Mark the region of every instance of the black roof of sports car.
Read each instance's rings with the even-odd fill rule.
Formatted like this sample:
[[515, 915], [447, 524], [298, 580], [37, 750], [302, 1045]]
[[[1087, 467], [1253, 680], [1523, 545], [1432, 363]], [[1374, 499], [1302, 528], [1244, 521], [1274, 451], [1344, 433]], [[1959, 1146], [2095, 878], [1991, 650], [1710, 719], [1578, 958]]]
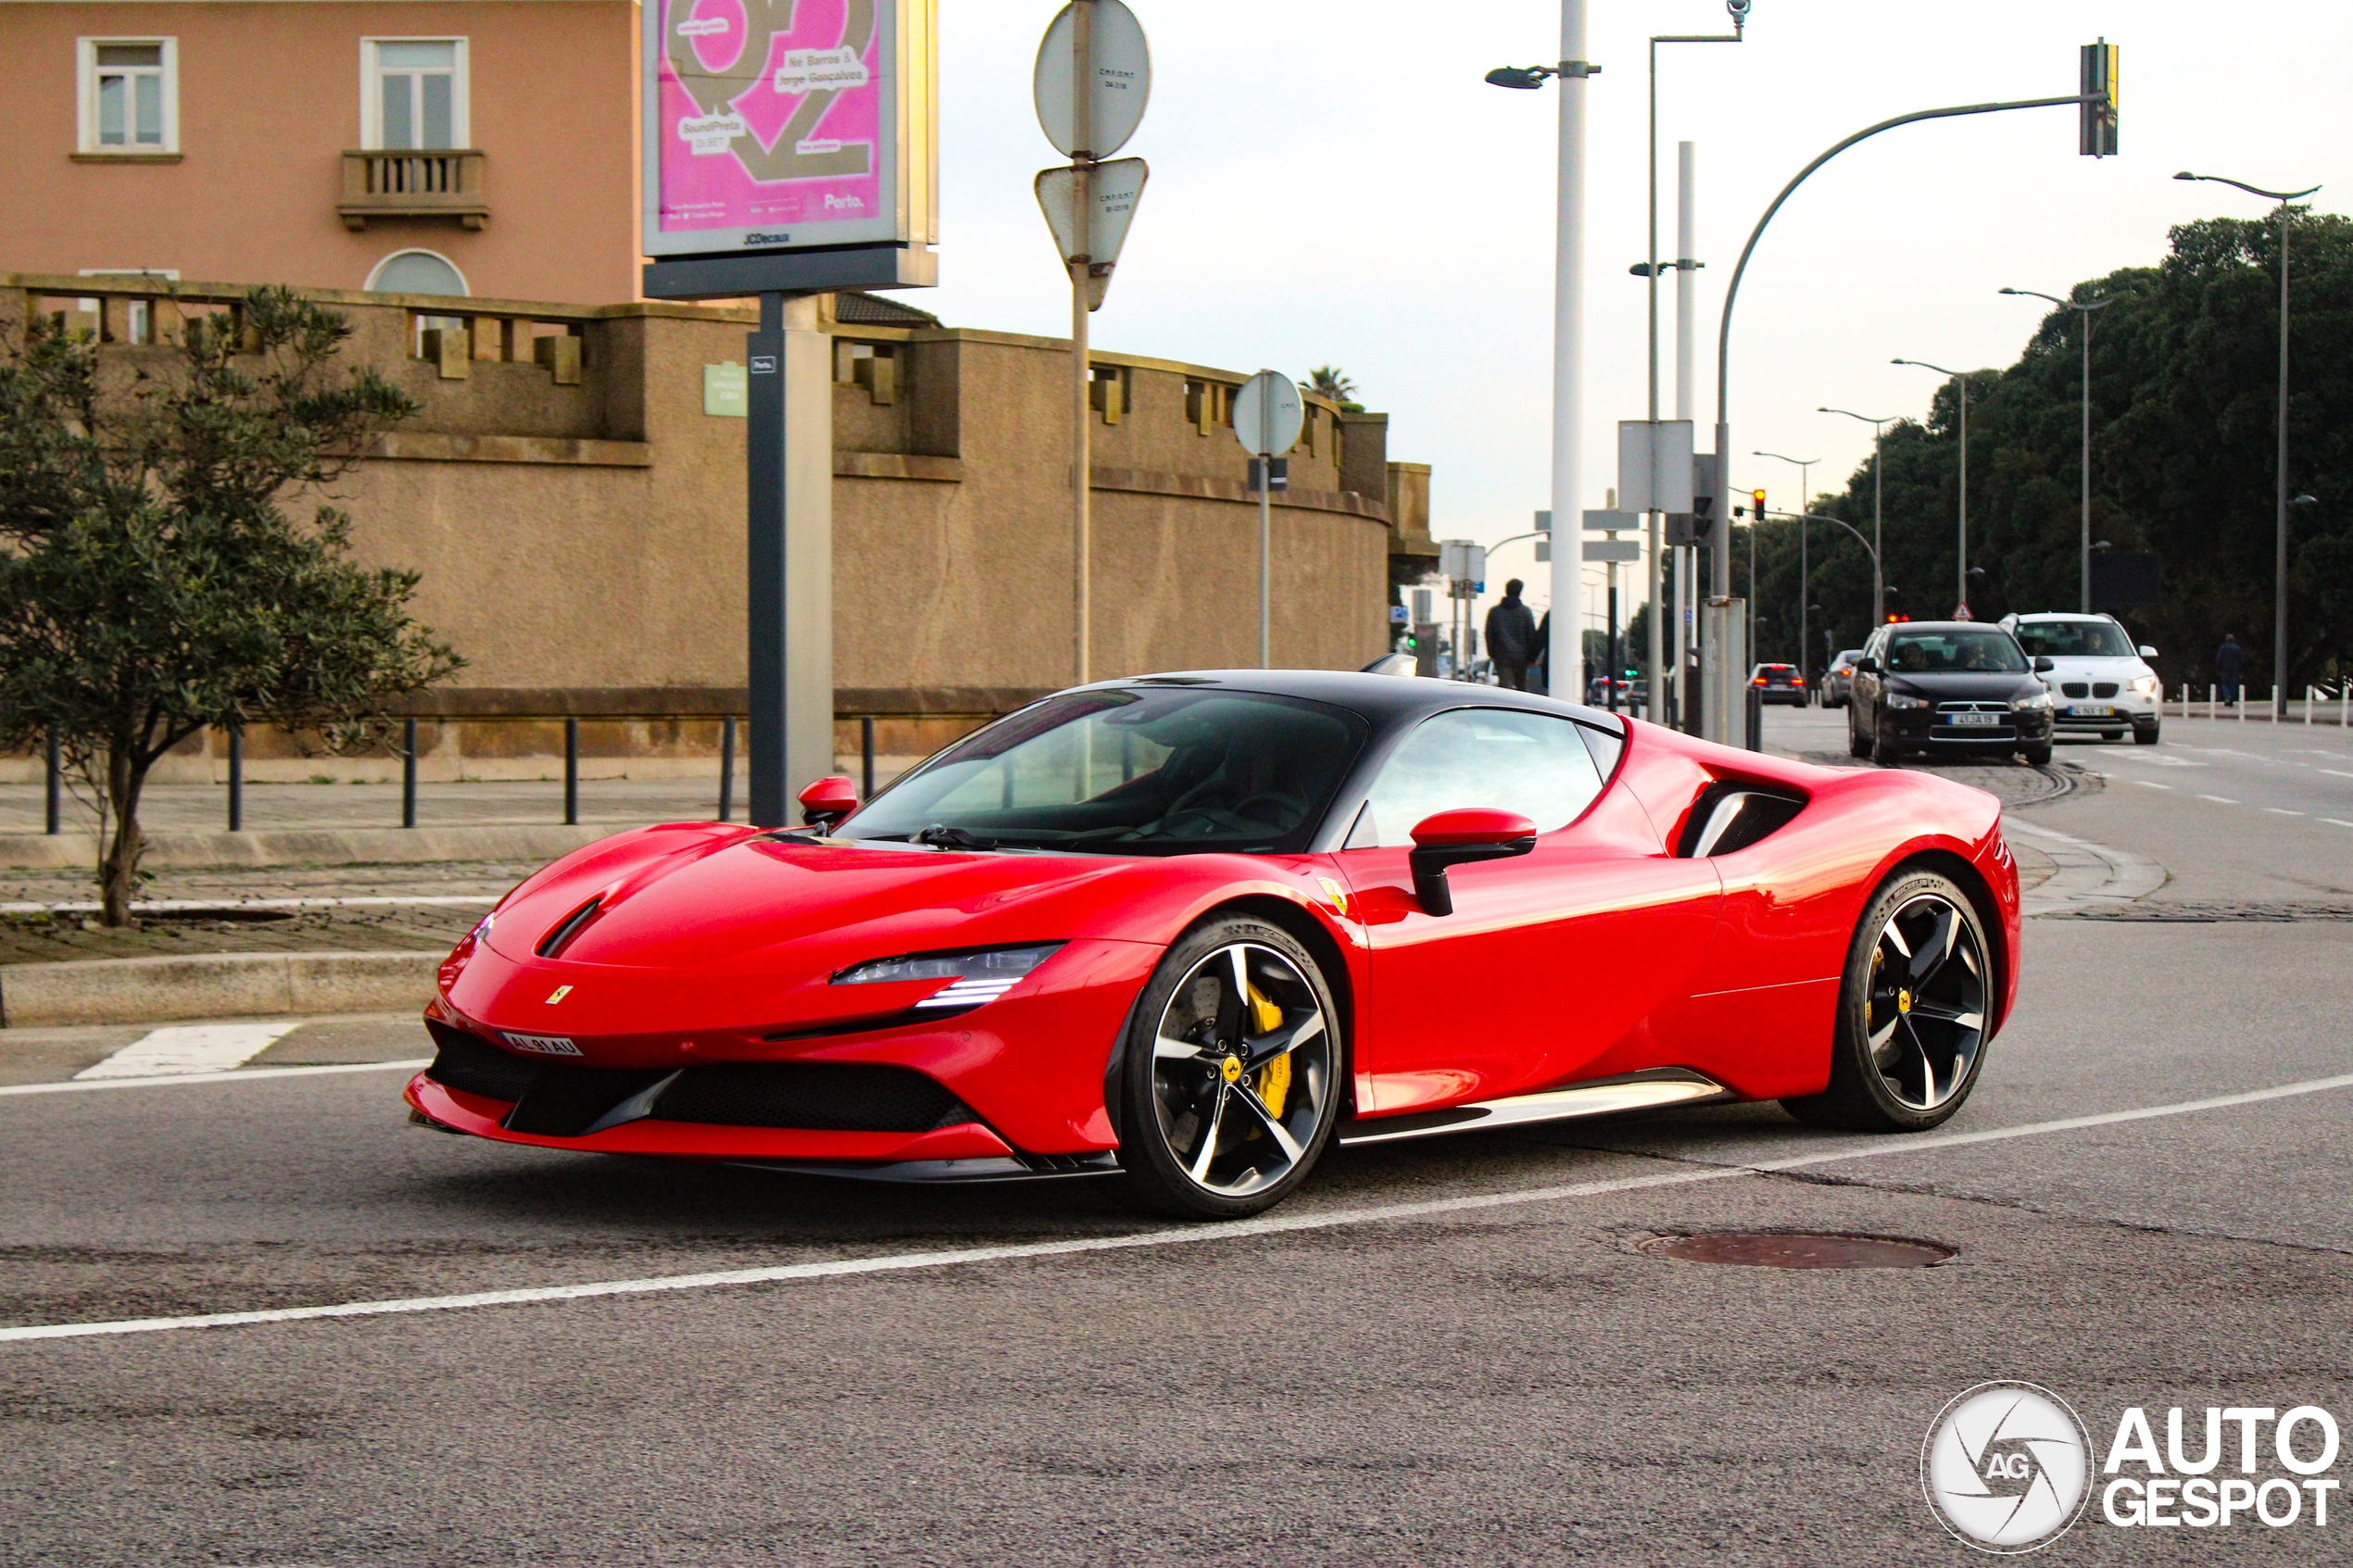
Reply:
[[1384, 729], [1433, 713], [1466, 706], [1504, 707], [1574, 718], [1614, 734], [1625, 734], [1624, 718], [1597, 709], [1497, 686], [1424, 678], [1310, 670], [1235, 670], [1166, 672], [1095, 683], [1080, 690], [1109, 690], [1139, 687], [1200, 686], [1288, 696], [1353, 710]]

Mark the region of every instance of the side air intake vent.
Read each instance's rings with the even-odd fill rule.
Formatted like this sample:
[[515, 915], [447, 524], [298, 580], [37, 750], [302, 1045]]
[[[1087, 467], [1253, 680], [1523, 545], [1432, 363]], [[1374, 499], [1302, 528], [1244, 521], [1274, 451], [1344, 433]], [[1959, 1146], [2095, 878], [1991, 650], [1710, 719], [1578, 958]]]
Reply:
[[1683, 858], [1705, 858], [1732, 854], [1755, 845], [1793, 819], [1807, 804], [1803, 795], [1739, 782], [1718, 782], [1704, 791], [1690, 814], [1677, 853]]

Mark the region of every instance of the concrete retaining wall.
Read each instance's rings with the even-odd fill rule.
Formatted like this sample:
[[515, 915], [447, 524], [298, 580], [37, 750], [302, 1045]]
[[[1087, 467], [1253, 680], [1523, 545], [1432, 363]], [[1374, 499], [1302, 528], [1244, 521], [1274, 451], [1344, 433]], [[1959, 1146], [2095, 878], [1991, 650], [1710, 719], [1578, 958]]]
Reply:
[[10, 1027], [140, 1022], [233, 1016], [379, 1011], [422, 1007], [431, 997], [440, 954], [436, 952], [320, 953], [211, 955], [23, 964], [0, 967], [0, 1024]]

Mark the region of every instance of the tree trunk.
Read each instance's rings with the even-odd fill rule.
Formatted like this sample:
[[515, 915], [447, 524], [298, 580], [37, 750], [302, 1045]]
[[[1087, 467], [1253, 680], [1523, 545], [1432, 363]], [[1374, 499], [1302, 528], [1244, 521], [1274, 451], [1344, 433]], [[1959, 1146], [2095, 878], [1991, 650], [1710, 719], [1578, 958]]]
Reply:
[[98, 869], [104, 924], [117, 928], [136, 924], [130, 909], [137, 892], [139, 864], [144, 849], [144, 838], [138, 817], [139, 802], [148, 767], [137, 761], [134, 747], [118, 744], [106, 756], [106, 785], [112, 819], [112, 832], [104, 843]]

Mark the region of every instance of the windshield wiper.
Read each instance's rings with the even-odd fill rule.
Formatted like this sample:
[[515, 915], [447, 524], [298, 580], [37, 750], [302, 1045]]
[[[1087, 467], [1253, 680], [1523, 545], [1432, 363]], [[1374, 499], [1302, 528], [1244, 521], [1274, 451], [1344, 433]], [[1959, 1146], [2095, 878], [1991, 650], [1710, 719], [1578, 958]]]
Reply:
[[979, 838], [963, 829], [933, 822], [912, 835], [910, 842], [945, 849], [975, 850], [989, 850], [997, 847], [997, 840]]

